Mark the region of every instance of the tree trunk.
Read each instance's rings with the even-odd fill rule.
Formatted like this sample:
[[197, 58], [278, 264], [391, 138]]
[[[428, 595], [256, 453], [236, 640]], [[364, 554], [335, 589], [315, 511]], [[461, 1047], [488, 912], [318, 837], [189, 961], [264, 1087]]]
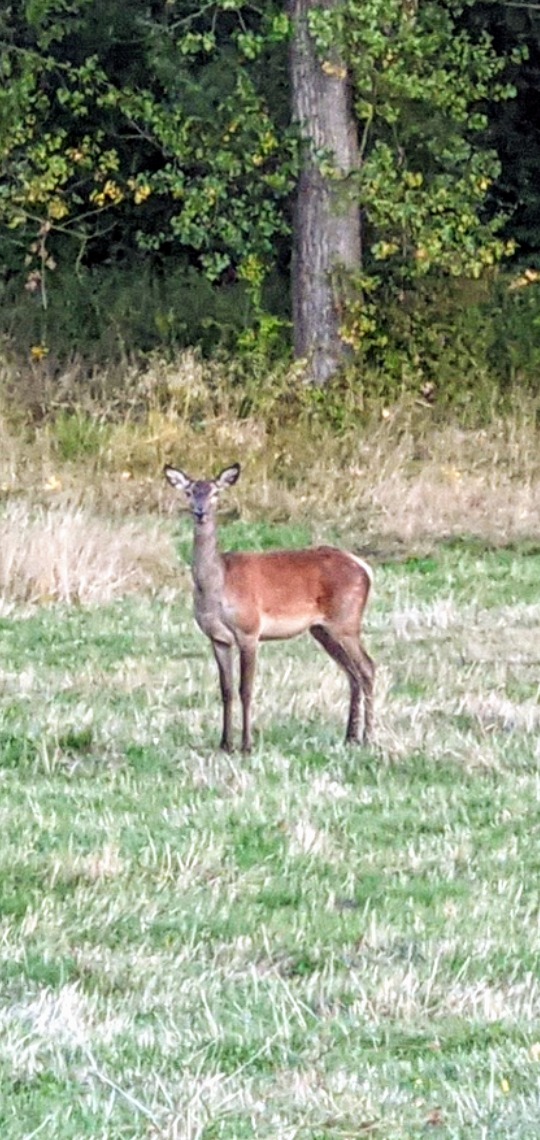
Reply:
[[[346, 69], [336, 53], [324, 59], [319, 54], [308, 29], [308, 13], [318, 7], [334, 8], [339, 0], [288, 0], [288, 13], [294, 25], [290, 57], [293, 117], [299, 125], [304, 144], [304, 154], [295, 209], [292, 280], [294, 343], [295, 356], [308, 359], [311, 381], [322, 386], [344, 362], [347, 349], [340, 335], [343, 301], [343, 284], [347, 270], [359, 269], [361, 253], [359, 205], [347, 198], [345, 178], [359, 165], [357, 130], [352, 112], [350, 88]], [[321, 172], [321, 154], [324, 161], [331, 164], [334, 172], [329, 175]]]

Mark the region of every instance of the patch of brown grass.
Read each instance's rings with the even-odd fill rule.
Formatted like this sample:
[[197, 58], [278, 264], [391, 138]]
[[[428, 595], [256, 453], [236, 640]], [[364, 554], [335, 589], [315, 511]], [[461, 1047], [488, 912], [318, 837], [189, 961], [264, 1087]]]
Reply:
[[392, 453], [379, 435], [380, 464], [376, 464], [371, 499], [371, 514], [376, 531], [382, 534], [394, 535], [407, 546], [424, 539], [463, 535], [473, 535], [495, 546], [540, 535], [540, 462], [537, 433], [531, 423], [517, 416], [513, 419], [495, 420], [486, 428], [466, 431], [453, 425], [441, 426], [416, 434], [410, 429], [405, 432]]
[[150, 588], [167, 580], [174, 572], [176, 561], [170, 537], [159, 523], [145, 524], [136, 520], [127, 520], [120, 525], [93, 515], [84, 508], [68, 504], [33, 508], [26, 502], [10, 503], [0, 522], [0, 595], [4, 601], [44, 602], [53, 601], [89, 603], [107, 602], [123, 594]]

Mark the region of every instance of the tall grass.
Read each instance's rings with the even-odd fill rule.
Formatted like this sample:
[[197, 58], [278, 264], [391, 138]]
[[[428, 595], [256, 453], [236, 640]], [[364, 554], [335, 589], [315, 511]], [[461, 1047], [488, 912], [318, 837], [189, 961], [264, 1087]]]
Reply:
[[165, 486], [160, 470], [166, 461], [178, 463], [195, 475], [207, 474], [236, 459], [243, 463], [243, 479], [228, 502], [245, 519], [288, 520], [309, 527], [313, 539], [351, 537], [355, 544], [396, 549], [422, 548], [441, 538], [470, 534], [493, 546], [538, 536], [540, 513], [540, 453], [537, 422], [538, 409], [533, 400], [517, 399], [511, 411], [502, 416], [496, 408], [479, 427], [441, 420], [437, 408], [410, 398], [390, 408], [374, 402], [368, 408], [355, 388], [322, 396], [304, 388], [301, 372], [277, 372], [262, 386], [245, 374], [216, 363], [204, 363], [191, 351], [174, 362], [150, 359], [142, 369], [127, 365], [122, 374], [104, 371], [86, 376], [75, 366], [58, 376], [47, 373], [47, 363], [33, 366], [25, 396], [23, 383], [15, 394], [13, 371], [6, 366], [0, 381], [0, 496], [10, 500], [15, 496], [47, 507], [63, 496], [93, 513], [124, 517], [141, 511], [168, 515], [177, 509], [176, 499]]

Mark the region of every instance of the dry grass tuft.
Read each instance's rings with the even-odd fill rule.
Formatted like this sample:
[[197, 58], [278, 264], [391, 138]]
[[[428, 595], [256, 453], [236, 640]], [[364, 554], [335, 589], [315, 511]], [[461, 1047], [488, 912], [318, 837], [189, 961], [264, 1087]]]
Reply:
[[176, 564], [171, 538], [158, 523], [145, 524], [139, 521], [127, 521], [115, 524], [92, 515], [83, 508], [67, 504], [34, 509], [24, 501], [9, 505], [0, 522], [0, 595], [5, 602], [29, 602], [104, 603], [124, 594], [146, 589], [164, 582], [173, 574]]
[[497, 545], [520, 540], [537, 534], [540, 515], [540, 478], [530, 482], [524, 470], [522, 478], [510, 476], [492, 455], [487, 471], [479, 472], [451, 463], [426, 462], [420, 471], [411, 477], [398, 469], [392, 477], [380, 482], [373, 490], [372, 500], [378, 533], [396, 535], [406, 547], [425, 538], [437, 538], [467, 534]]
[[405, 550], [449, 536], [472, 535], [495, 547], [540, 534], [540, 468], [538, 434], [531, 420], [518, 415], [505, 421], [495, 420], [486, 428], [465, 430], [453, 425], [437, 425], [406, 408], [395, 408], [390, 418], [372, 424], [369, 430], [350, 434], [333, 456], [322, 448], [321, 460], [312, 462], [301, 485], [305, 502], [315, 507], [315, 518], [323, 520], [335, 517], [340, 526], [360, 529], [370, 542], [393, 540]]

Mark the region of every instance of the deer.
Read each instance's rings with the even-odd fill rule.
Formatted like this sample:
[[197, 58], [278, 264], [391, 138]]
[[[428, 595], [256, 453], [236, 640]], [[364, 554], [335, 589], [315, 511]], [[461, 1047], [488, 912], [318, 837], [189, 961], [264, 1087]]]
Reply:
[[[252, 748], [251, 704], [259, 642], [291, 638], [308, 631], [347, 675], [350, 687], [350, 702], [345, 741], [351, 744], [368, 743], [372, 738], [374, 663], [360, 642], [361, 622], [373, 580], [372, 570], [359, 556], [332, 546], [252, 552], [219, 552], [216, 515], [220, 494], [239, 480], [240, 463], [234, 463], [212, 479], [192, 479], [183, 471], [167, 465], [163, 472], [171, 486], [183, 493], [195, 524], [192, 564], [195, 621], [211, 643], [218, 669], [222, 706], [221, 750], [233, 752], [233, 659], [235, 650], [239, 650], [240, 676], [239, 691], [242, 709], [241, 751], [248, 754]], [[363, 730], [360, 734], [360, 701], [363, 697]]]

